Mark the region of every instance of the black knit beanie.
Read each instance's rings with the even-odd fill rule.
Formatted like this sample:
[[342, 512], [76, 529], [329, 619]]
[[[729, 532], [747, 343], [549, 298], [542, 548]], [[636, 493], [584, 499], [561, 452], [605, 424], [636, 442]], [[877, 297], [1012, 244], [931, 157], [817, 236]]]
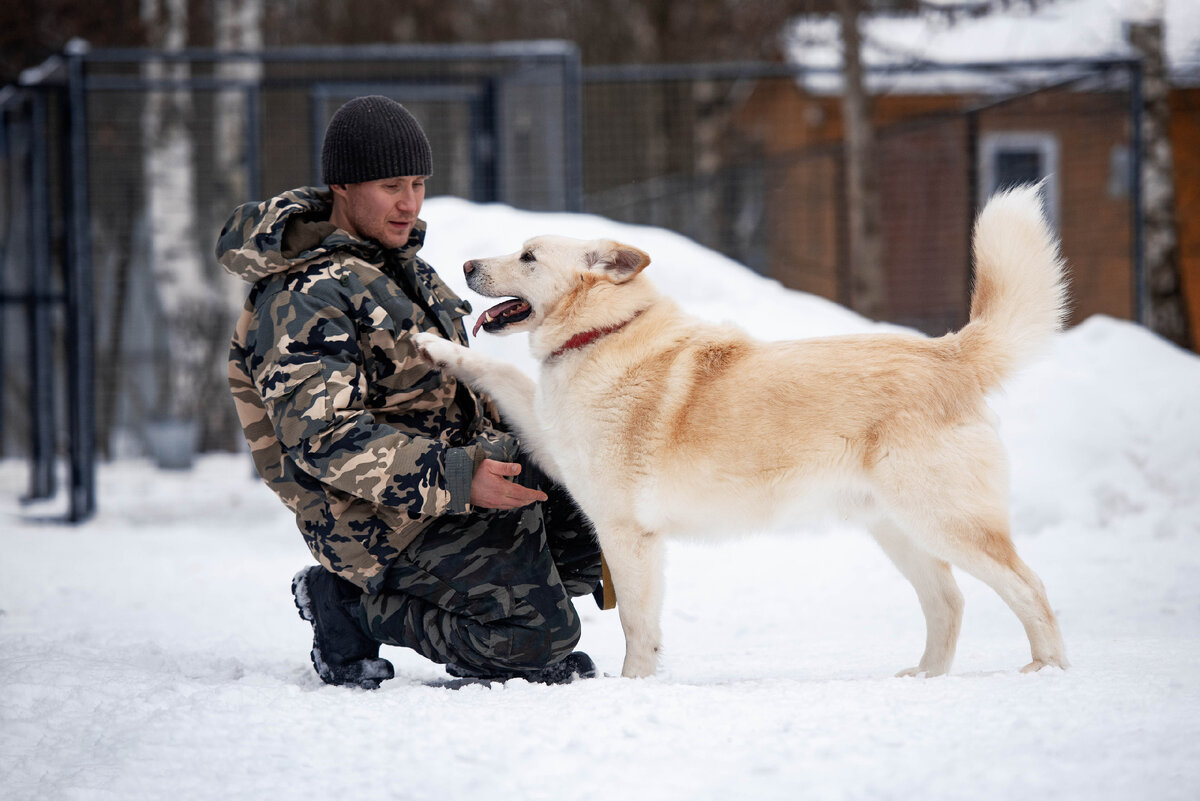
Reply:
[[322, 150], [322, 179], [327, 185], [356, 183], [402, 176], [427, 176], [432, 174], [432, 158], [429, 142], [419, 123], [402, 105], [387, 97], [374, 95], [351, 99], [336, 111], [327, 128]]

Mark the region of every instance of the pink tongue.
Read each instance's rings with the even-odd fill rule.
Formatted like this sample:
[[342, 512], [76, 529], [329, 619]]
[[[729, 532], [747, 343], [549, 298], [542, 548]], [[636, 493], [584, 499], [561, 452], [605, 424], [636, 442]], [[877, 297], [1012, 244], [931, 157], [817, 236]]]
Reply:
[[492, 307], [479, 316], [476, 321], [472, 331], [472, 335], [476, 336], [481, 328], [489, 317], [493, 320], [500, 319], [504, 313], [518, 307], [523, 307], [526, 305], [524, 301], [515, 299], [502, 302]]

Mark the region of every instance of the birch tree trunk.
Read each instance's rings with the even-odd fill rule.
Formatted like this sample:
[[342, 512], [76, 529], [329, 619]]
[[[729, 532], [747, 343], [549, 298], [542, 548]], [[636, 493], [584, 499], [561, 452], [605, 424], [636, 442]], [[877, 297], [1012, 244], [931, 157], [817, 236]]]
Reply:
[[1129, 41], [1142, 57], [1142, 106], [1141, 133], [1144, 153], [1141, 164], [1142, 211], [1145, 281], [1144, 315], [1147, 326], [1161, 336], [1184, 348], [1189, 347], [1191, 339], [1180, 273], [1178, 236], [1176, 224], [1173, 155], [1170, 137], [1169, 83], [1165, 66], [1162, 9], [1159, 3], [1155, 17], [1130, 24], [1128, 30]]
[[859, 21], [862, 7], [861, 0], [837, 0], [843, 43], [843, 66], [844, 84], [842, 102], [843, 117], [847, 213], [851, 286], [850, 291], [851, 308], [876, 320], [886, 314], [886, 281], [883, 269], [879, 187], [874, 133], [862, 65]]
[[[144, 195], [151, 265], [165, 323], [166, 360], [160, 367], [160, 397], [156, 405], [164, 418], [193, 419], [200, 400], [194, 391], [193, 379], [203, 367], [204, 345], [196, 339], [194, 327], [214, 305], [214, 292], [205, 278], [205, 261], [199, 251], [196, 228], [194, 145], [189, 127], [192, 116], [191, 92], [181, 87], [151, 88], [147, 93], [142, 118]], [[188, 35], [187, 0], [141, 0], [141, 14], [151, 46], [169, 54], [185, 48]], [[158, 81], [185, 81], [191, 73], [188, 64], [161, 59], [146, 61], [142, 72], [148, 79]]]
[[[215, 188], [213, 205], [214, 221], [220, 226], [237, 204], [251, 200], [248, 155], [248, 90], [225, 88], [217, 92], [214, 102], [214, 144]], [[263, 0], [212, 0], [215, 49], [220, 52], [258, 53], [263, 48]], [[262, 62], [253, 59], [240, 58], [235, 60], [219, 61], [215, 67], [215, 74], [220, 79], [239, 82], [249, 87], [258, 83], [262, 76]]]
[[[240, 85], [218, 90], [213, 99], [213, 161], [212, 192], [207, 228], [216, 235], [236, 205], [253, 200], [249, 146], [252, 130], [249, 117], [263, 71], [262, 62], [256, 58], [239, 55], [228, 60], [219, 60], [214, 66], [215, 77]], [[226, 358], [230, 333], [247, 292], [246, 283], [228, 274], [210, 258], [206, 266], [221, 304], [209, 318], [203, 336], [207, 346], [202, 394], [213, 399], [201, 410], [203, 429], [202, 447], [226, 450], [235, 448], [242, 438], [233, 404], [219, 401], [228, 397]], [[254, 54], [262, 51], [264, 0], [212, 0], [215, 49], [220, 53]]]

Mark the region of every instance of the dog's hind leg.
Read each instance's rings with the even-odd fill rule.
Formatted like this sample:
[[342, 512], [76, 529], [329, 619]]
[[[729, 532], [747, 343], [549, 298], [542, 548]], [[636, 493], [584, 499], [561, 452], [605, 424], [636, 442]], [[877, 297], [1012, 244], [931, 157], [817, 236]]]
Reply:
[[921, 461], [893, 459], [879, 464], [880, 486], [886, 507], [919, 547], [978, 578], [996, 591], [1021, 621], [1030, 643], [1032, 660], [1023, 670], [1032, 671], [1047, 666], [1068, 667], [1063, 640], [1040, 578], [1018, 557], [1010, 537], [1007, 508], [1007, 487], [1003, 471], [1003, 454], [993, 430], [980, 425], [960, 428], [940, 451], [926, 451]]
[[959, 524], [959, 534], [947, 538], [944, 554], [950, 561], [978, 578], [996, 591], [1021, 621], [1030, 643], [1032, 660], [1021, 672], [1035, 671], [1047, 666], [1065, 668], [1069, 666], [1057, 621], [1040, 578], [1018, 556], [1009, 534], [1007, 525], [979, 526], [964, 522]]
[[598, 537], [607, 562], [616, 594], [618, 611], [626, 643], [626, 652], [621, 676], [632, 678], [651, 676], [656, 672], [661, 648], [661, 617], [664, 587], [664, 537], [625, 524], [609, 525], [595, 520]]
[[913, 539], [890, 519], [880, 519], [871, 524], [870, 531], [889, 558], [914, 587], [925, 618], [927, 635], [925, 650], [918, 665], [900, 672], [897, 676], [936, 676], [948, 673], [954, 657], [963, 614], [963, 597], [947, 562], [934, 556], [917, 544]]

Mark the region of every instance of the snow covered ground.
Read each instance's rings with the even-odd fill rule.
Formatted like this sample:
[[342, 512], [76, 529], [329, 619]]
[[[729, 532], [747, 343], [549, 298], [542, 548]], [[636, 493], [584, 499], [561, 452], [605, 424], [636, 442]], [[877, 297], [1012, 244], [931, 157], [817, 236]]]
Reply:
[[[920, 656], [924, 623], [912, 591], [863, 532], [835, 527], [758, 535], [720, 546], [679, 544], [670, 549], [663, 669], [653, 680], [619, 679], [623, 644], [616, 615], [581, 599], [584, 642], [606, 677], [561, 688], [523, 683], [447, 689], [440, 668], [402, 650], [384, 648], [399, 676], [373, 693], [322, 686], [307, 663], [311, 629], [294, 613], [288, 580], [310, 558], [285, 509], [253, 477], [246, 455], [212, 455], [187, 472], [158, 472], [139, 460], [105, 464], [99, 471], [100, 512], [79, 528], [38, 521], [60, 509], [21, 506], [25, 465], [0, 461], [0, 795], [7, 799], [780, 799], [1196, 799], [1200, 786], [1200, 362], [1127, 323], [1098, 317], [1067, 333], [995, 403], [1012, 456], [1012, 496], [1018, 549], [1045, 581], [1065, 634], [1072, 670], [1020, 675], [1029, 652], [1021, 626], [989, 589], [960, 574], [968, 608], [954, 672], [933, 680], [892, 678]], [[463, 259], [516, 249], [525, 236], [545, 232], [623, 238], [652, 252], [651, 276], [701, 316], [738, 322], [765, 339], [870, 330], [875, 326], [827, 302], [783, 289], [672, 234], [580, 216], [537, 215], [437, 198], [425, 206], [432, 233], [425, 255], [455, 281]], [[522, 360], [524, 337], [483, 338], [478, 346]]]

